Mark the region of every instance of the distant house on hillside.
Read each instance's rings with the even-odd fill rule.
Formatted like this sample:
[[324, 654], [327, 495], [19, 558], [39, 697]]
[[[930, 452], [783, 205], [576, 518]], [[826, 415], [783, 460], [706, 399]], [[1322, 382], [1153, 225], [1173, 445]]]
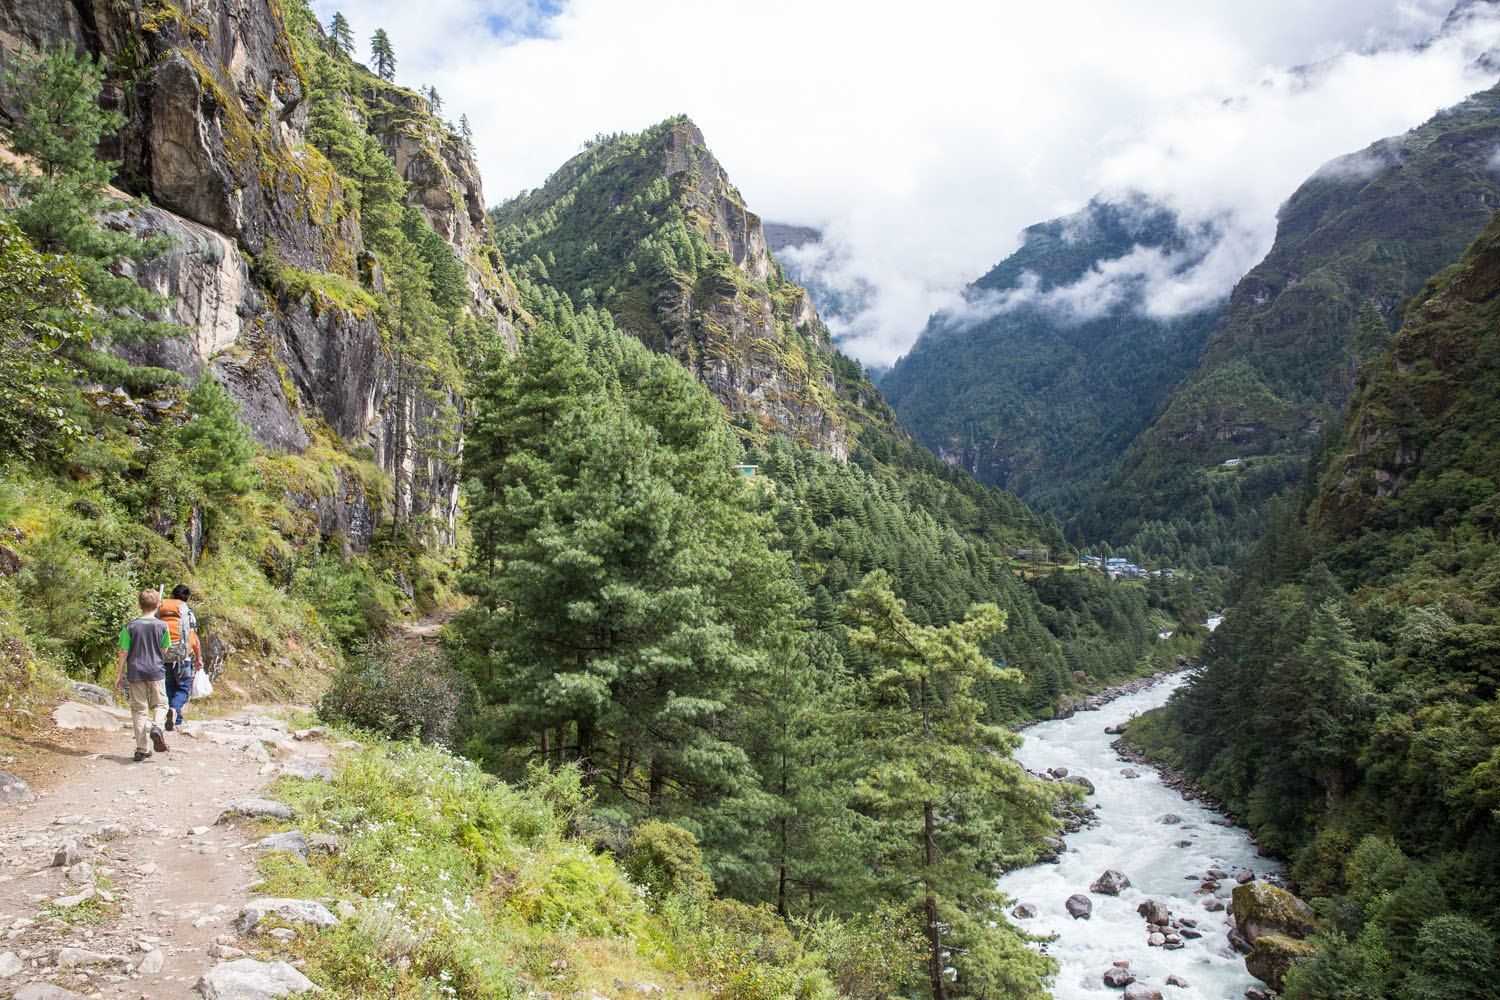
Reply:
[[755, 464], [740, 464], [735, 467], [737, 472], [742, 476], [748, 477], [757, 475], [759, 467]]
[[1222, 467], [1227, 468], [1235, 468], [1242, 464], [1242, 459], [1238, 457], [1234, 457], [1226, 460], [1222, 463]]
[[1039, 547], [1021, 548], [1015, 551], [1015, 557], [1020, 560], [1032, 562], [1044, 562], [1048, 560], [1050, 555], [1050, 548], [1043, 546], [1037, 546]]

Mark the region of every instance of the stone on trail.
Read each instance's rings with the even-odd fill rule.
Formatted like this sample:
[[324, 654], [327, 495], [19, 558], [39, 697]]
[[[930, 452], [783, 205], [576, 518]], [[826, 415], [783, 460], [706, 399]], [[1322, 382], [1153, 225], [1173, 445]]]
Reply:
[[257, 927], [264, 918], [273, 915], [290, 924], [302, 924], [317, 927], [332, 927], [340, 920], [322, 904], [313, 900], [277, 898], [267, 898], [250, 902], [242, 910], [236, 922], [236, 928], [242, 934], [248, 934]]
[[315, 985], [289, 963], [282, 961], [267, 963], [248, 958], [244, 958], [219, 964], [208, 970], [197, 982], [196, 989], [205, 1000], [273, 1000], [295, 994], [315, 990]]
[[70, 990], [47, 983], [31, 983], [19, 988], [14, 995], [13, 1000], [87, 1000], [83, 995]]
[[153, 950], [145, 955], [135, 969], [137, 975], [151, 976], [159, 973], [163, 970], [165, 963], [165, 953], [159, 950]]
[[1082, 894], [1072, 894], [1065, 902], [1065, 907], [1068, 913], [1075, 919], [1090, 919], [1092, 910], [1092, 902], [1088, 897]]
[[0, 979], [10, 978], [23, 969], [23, 961], [13, 952], [0, 953]]
[[304, 761], [294, 761], [282, 765], [280, 773], [284, 776], [306, 780], [317, 780], [328, 781], [334, 778], [334, 772], [326, 766], [312, 762]]
[[111, 732], [119, 730], [129, 725], [130, 716], [128, 712], [70, 700], [59, 706], [52, 713], [55, 724], [62, 729], [79, 729]]
[[86, 682], [75, 681], [71, 683], [75, 694], [80, 698], [95, 705], [107, 707], [114, 707], [115, 701], [113, 693], [104, 687]]
[[299, 831], [290, 831], [270, 835], [251, 845], [249, 849], [256, 851], [287, 851], [305, 859], [309, 849], [309, 844], [305, 835]]
[[56, 852], [52, 863], [53, 867], [71, 867], [78, 864], [82, 861], [82, 855], [75, 841], [70, 840], [65, 842]]
[[1103, 974], [1103, 983], [1107, 988], [1122, 989], [1135, 981], [1134, 977], [1127, 969], [1119, 967], [1112, 967]]
[[326, 734], [326, 728], [319, 726], [316, 726], [304, 729], [296, 730], [292, 733], [294, 740], [301, 741], [317, 740], [323, 738]]
[[0, 805], [18, 804], [32, 801], [35, 797], [27, 785], [15, 776], [4, 770], [0, 770]]
[[232, 805], [223, 811], [216, 822], [221, 824], [236, 817], [251, 818], [263, 818], [288, 820], [293, 818], [294, 813], [291, 807], [277, 801], [261, 798], [244, 799]]
[[52, 900], [54, 905], [60, 908], [73, 908], [95, 897], [95, 889], [91, 886], [84, 889], [79, 893], [71, 896], [61, 896]]
[[1090, 891], [1102, 894], [1116, 896], [1131, 885], [1130, 879], [1122, 873], [1116, 870], [1110, 869], [1102, 873], [1090, 886]]
[[308, 836], [308, 847], [312, 851], [330, 856], [339, 853], [342, 849], [343, 838], [336, 834], [316, 833]]
[[54, 953], [54, 963], [60, 968], [69, 968], [108, 965], [124, 965], [128, 963], [123, 957], [75, 947], [61, 947]]

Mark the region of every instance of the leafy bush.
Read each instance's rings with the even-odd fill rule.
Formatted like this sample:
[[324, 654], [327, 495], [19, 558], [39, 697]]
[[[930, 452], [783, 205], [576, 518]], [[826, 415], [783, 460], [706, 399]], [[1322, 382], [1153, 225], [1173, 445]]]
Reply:
[[426, 743], [449, 744], [470, 704], [471, 686], [459, 675], [445, 668], [436, 656], [428, 653], [403, 653], [390, 646], [378, 646], [352, 658], [338, 671], [321, 703], [320, 713], [331, 721], [344, 723], [399, 739], [418, 739]]
[[634, 880], [646, 889], [655, 906], [668, 899], [676, 898], [689, 903], [709, 897], [713, 892], [713, 884], [704, 863], [703, 855], [693, 834], [680, 826], [660, 821], [649, 821], [636, 829], [628, 842], [624, 858], [624, 867]]

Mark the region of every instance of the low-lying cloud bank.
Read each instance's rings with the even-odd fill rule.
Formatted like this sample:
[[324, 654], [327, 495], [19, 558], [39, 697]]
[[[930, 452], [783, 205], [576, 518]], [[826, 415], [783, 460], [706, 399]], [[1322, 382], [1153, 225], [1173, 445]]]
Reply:
[[1167, 316], [1221, 296], [1270, 246], [1279, 202], [1327, 161], [1419, 124], [1438, 109], [1492, 83], [1495, 73], [1477, 58], [1500, 42], [1498, 5], [1482, 2], [1435, 40], [1451, 0], [1202, 0], [1072, 1], [1065, 5], [935, 0], [920, 5], [844, 0], [424, 0], [314, 0], [323, 19], [341, 7], [361, 38], [384, 26], [396, 42], [400, 82], [437, 85], [450, 116], [470, 119], [492, 200], [534, 186], [595, 133], [637, 129], [682, 111], [697, 121], [753, 207], [770, 218], [818, 226], [826, 233], [819, 274], [829, 290], [864, 302], [843, 329], [845, 347], [868, 364], [886, 364], [905, 351], [933, 312], [961, 304], [960, 288], [1010, 252], [1025, 225], [1075, 210], [1100, 191], [1140, 191], [1173, 207], [1188, 226], [1212, 223], [1220, 239], [1191, 264], [1145, 253], [1114, 265], [1115, 277], [1147, 282], [1146, 307]]

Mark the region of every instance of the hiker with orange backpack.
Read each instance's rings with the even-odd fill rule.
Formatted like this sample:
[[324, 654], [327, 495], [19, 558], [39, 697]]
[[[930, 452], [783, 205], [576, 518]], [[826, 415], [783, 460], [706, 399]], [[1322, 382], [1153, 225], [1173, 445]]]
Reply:
[[180, 584], [173, 588], [170, 599], [162, 601], [156, 616], [167, 626], [170, 643], [163, 653], [165, 672], [165, 687], [169, 705], [165, 724], [168, 731], [183, 723], [183, 709], [191, 697], [195, 670], [202, 668], [202, 656], [196, 616], [187, 603], [192, 594], [186, 585]]

